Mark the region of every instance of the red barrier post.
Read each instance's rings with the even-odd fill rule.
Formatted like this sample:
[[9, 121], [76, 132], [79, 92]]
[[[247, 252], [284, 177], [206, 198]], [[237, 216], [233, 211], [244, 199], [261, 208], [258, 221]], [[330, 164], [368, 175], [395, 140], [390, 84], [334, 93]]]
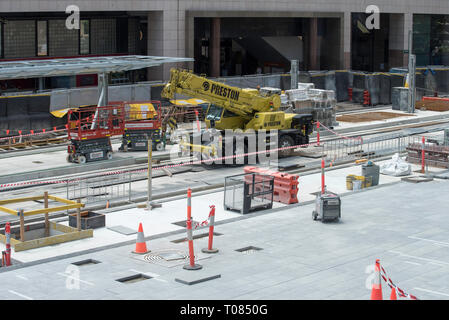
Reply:
[[320, 146], [320, 123], [318, 120], [316, 125], [317, 129], [317, 146]]
[[5, 226], [6, 245], [6, 266], [10, 266], [11, 264], [11, 253], [10, 238], [11, 236], [10, 231], [11, 233], [10, 226], [10, 222], [7, 222]]
[[422, 166], [421, 173], [425, 174], [425, 138], [423, 135], [422, 140]]
[[202, 269], [202, 266], [198, 264], [195, 264], [195, 259], [193, 243], [193, 242], [192, 219], [188, 219], [186, 224], [187, 230], [187, 235], [189, 251], [189, 261], [190, 263], [183, 266], [183, 269], [190, 270], [197, 270]]
[[213, 248], [214, 222], [215, 224], [215, 205], [211, 205], [210, 207], [211, 209], [209, 217], [210, 217], [209, 224], [209, 231], [208, 248], [206, 248], [202, 249], [202, 252], [205, 253], [216, 253], [220, 250]]

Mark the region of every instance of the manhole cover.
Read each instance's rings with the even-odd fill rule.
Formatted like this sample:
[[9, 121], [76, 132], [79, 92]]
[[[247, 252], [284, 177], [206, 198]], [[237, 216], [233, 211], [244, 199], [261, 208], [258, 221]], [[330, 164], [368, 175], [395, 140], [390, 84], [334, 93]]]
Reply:
[[177, 251], [173, 251], [155, 252], [149, 253], [144, 256], [144, 260], [146, 261], [153, 262], [162, 261], [160, 260], [169, 261], [182, 260], [186, 260], [189, 256], [182, 252], [175, 250]]
[[177, 252], [169, 252], [167, 253], [160, 253], [159, 256], [160, 257], [167, 261], [177, 260], [186, 259], [186, 256]]

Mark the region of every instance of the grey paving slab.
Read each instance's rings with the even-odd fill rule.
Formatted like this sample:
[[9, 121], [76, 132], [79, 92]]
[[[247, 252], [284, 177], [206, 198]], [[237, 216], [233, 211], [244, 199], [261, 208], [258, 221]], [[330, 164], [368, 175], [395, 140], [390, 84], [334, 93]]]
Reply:
[[[368, 274], [365, 270], [379, 258], [390, 276], [401, 288], [422, 298], [437, 299], [449, 299], [448, 290], [449, 251], [446, 245], [449, 223], [442, 208], [449, 207], [449, 199], [445, 197], [435, 197], [435, 194], [448, 194], [449, 184], [435, 181], [424, 184], [400, 184], [343, 197], [343, 218], [340, 224], [324, 224], [312, 221], [310, 212], [314, 206], [309, 205], [255, 217], [219, 226], [223, 236], [217, 237], [215, 242], [220, 250], [218, 254], [201, 261], [205, 272], [212, 274], [220, 274], [221, 278], [189, 286], [174, 281], [184, 271], [180, 265], [170, 268], [151, 263], [147, 263], [128, 257], [134, 245], [129, 245], [0, 274], [0, 281], [8, 288], [18, 288], [25, 282], [29, 288], [20, 293], [43, 299], [59, 298], [76, 299], [81, 294], [92, 299], [102, 299], [105, 295], [114, 299], [236, 299], [369, 299], [370, 290], [365, 287]], [[81, 290], [68, 292], [65, 285], [67, 278], [64, 274], [69, 263], [89, 258], [101, 260], [100, 264], [80, 267]], [[154, 275], [153, 279], [131, 284], [121, 284], [114, 280], [136, 272]], [[178, 235], [149, 241], [150, 248], [164, 248]], [[249, 255], [240, 253], [233, 250], [251, 245], [264, 249]], [[195, 250], [207, 244], [207, 239], [195, 240]], [[18, 298], [1, 291], [0, 296], [6, 299]], [[389, 289], [385, 286], [384, 297], [389, 296]], [[175, 247], [187, 250], [186, 244]], [[413, 291], [414, 287], [428, 291]]]

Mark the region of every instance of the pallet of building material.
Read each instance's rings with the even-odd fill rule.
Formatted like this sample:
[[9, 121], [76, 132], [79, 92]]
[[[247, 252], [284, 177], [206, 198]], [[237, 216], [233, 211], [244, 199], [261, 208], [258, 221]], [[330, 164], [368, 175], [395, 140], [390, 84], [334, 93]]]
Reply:
[[[421, 101], [417, 101], [414, 108], [422, 110], [436, 111], [440, 112], [449, 111], [449, 100], [445, 100], [432, 97], [423, 97]], [[431, 99], [426, 99], [426, 98], [430, 98]]]
[[[424, 145], [425, 160], [425, 164], [429, 166], [444, 168], [449, 168], [449, 146], [428, 145]], [[418, 143], [414, 143], [408, 145], [406, 149], [408, 154], [406, 161], [416, 164], [422, 164], [422, 144]]]

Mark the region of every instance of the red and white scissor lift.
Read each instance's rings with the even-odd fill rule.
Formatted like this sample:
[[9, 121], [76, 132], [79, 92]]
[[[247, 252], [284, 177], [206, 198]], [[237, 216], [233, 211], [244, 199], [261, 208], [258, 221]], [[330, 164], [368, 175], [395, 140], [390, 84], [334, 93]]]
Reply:
[[82, 164], [88, 162], [108, 159], [112, 159], [112, 149], [110, 136], [123, 135], [125, 128], [125, 114], [124, 105], [112, 105], [110, 106], [105, 106], [81, 108], [74, 110], [70, 110], [68, 114], [68, 137], [69, 141], [67, 161], [74, 162]]
[[160, 101], [124, 101], [122, 102], [110, 102], [109, 105], [120, 105], [124, 106], [125, 114], [125, 131], [123, 135], [122, 144], [119, 150], [124, 152], [131, 151], [144, 151], [148, 150], [148, 139], [152, 140], [152, 150], [163, 151], [165, 148], [165, 135], [162, 131], [162, 110]]

